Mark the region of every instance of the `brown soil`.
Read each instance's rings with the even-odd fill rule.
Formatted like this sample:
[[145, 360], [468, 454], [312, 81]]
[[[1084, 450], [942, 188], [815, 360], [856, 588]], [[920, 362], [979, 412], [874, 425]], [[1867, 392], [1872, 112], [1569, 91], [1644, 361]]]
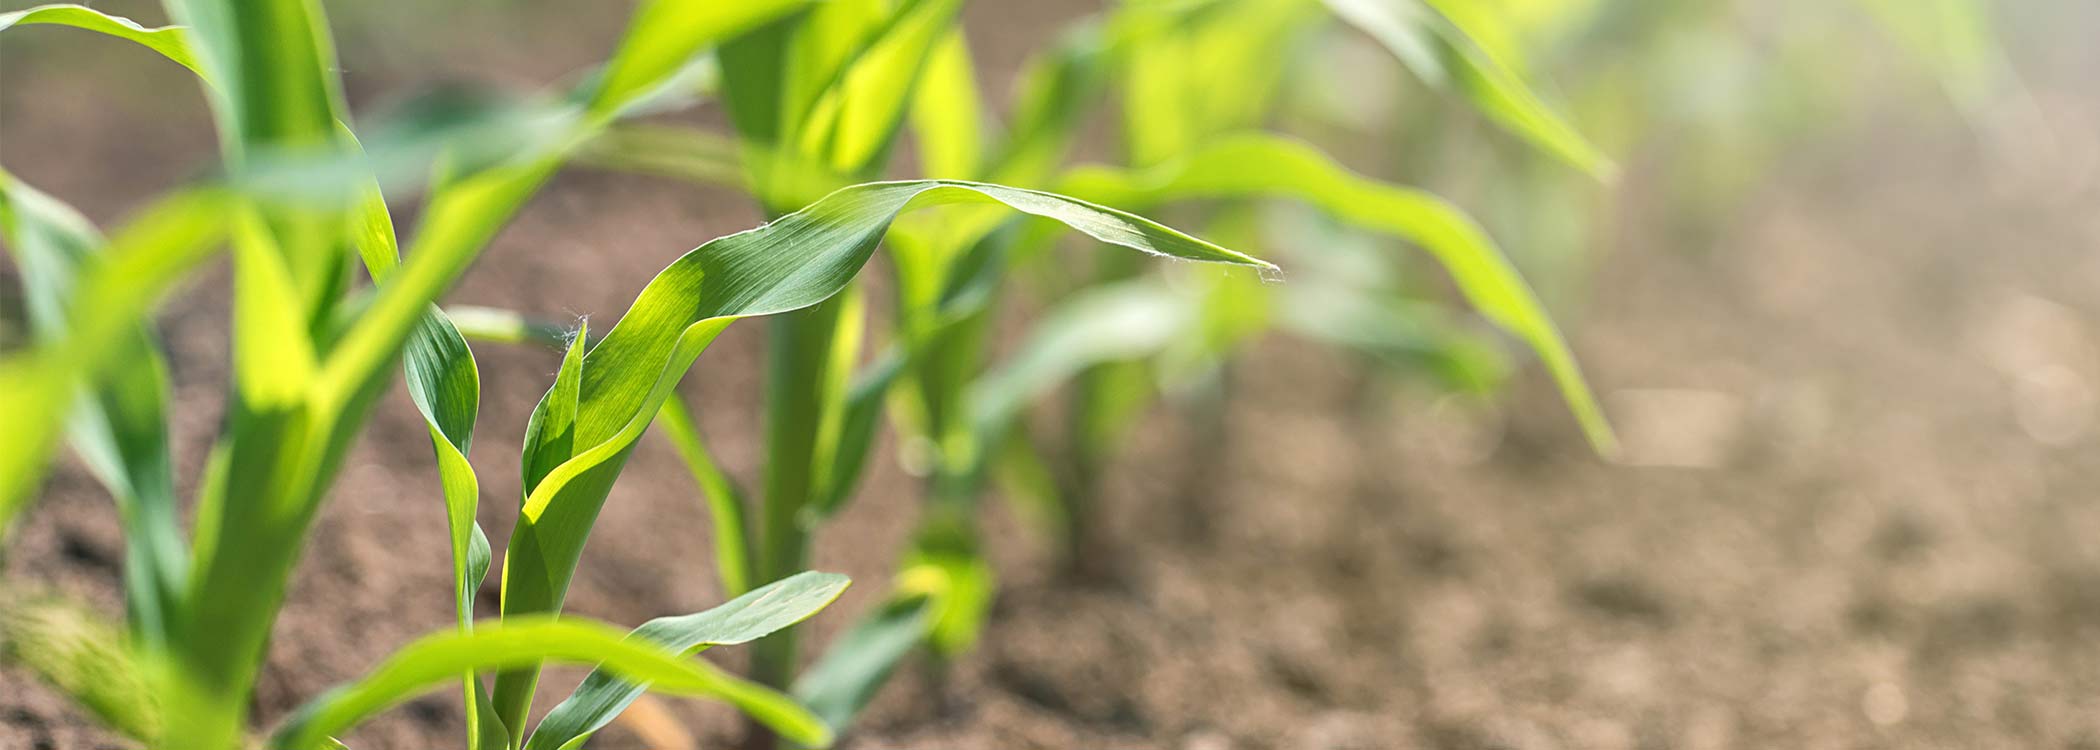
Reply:
[[[990, 521], [1003, 588], [983, 644], [949, 672], [914, 666], [880, 696], [850, 748], [1437, 748], [2100, 748], [2100, 433], [2089, 427], [2100, 369], [2099, 295], [2100, 104], [2046, 70], [2091, 70], [2059, 55], [2031, 83], [2055, 141], [1994, 146], [1955, 125], [1884, 116], [1786, 163], [1728, 217], [1711, 246], [1689, 247], [1629, 208], [1567, 328], [1628, 436], [1632, 460], [1697, 466], [1610, 465], [1588, 455], [1544, 386], [1528, 378], [1500, 411], [1464, 410], [1366, 376], [1356, 361], [1291, 341], [1264, 341], [1234, 370], [1235, 395], [1217, 431], [1160, 410], [1114, 467], [1106, 502], [1123, 574], [1111, 585], [1071, 585], [1048, 574], [1048, 545], [996, 505]], [[421, 424], [400, 392], [386, 398], [318, 523], [278, 628], [255, 704], [264, 722], [450, 619], [441, 505]], [[107, 223], [210, 158], [209, 124], [178, 70], [118, 47], [69, 38], [0, 54], [0, 162]], [[565, 174], [500, 239], [451, 299], [610, 322], [650, 274], [697, 242], [753, 223], [742, 199], [634, 178]], [[716, 603], [704, 516], [669, 450], [646, 440], [607, 506], [570, 598], [571, 611], [627, 624]], [[465, 51], [412, 47], [371, 55], [386, 19], [344, 42], [354, 96], [443, 75], [518, 82], [550, 80], [590, 59], [617, 31], [617, 19], [568, 19], [560, 43], [542, 41], [547, 28], [469, 7], [453, 22], [477, 30]], [[57, 470], [8, 551], [7, 581], [55, 588], [115, 612], [120, 540], [107, 501], [75, 465]], [[174, 425], [183, 480], [192, 481], [220, 414], [225, 316], [222, 269], [177, 294], [163, 317], [180, 405]], [[822, 536], [816, 565], [863, 582], [810, 626], [820, 642], [872, 601], [915, 514], [914, 484], [884, 457], [859, 499]], [[498, 539], [510, 528], [523, 419], [557, 366], [549, 353], [480, 346], [484, 406], [473, 457], [486, 489], [483, 522]], [[756, 464], [757, 327], [742, 325], [714, 346], [685, 387], [726, 464], [747, 477]], [[120, 747], [21, 670], [0, 666], [0, 748]], [[450, 692], [415, 701], [345, 738], [361, 750], [452, 746], [462, 729]], [[710, 740], [733, 734], [736, 722], [721, 706], [667, 702], [674, 723]], [[1623, 206], [1664, 204], [1636, 167]], [[624, 724], [602, 734], [593, 748], [648, 746]]]

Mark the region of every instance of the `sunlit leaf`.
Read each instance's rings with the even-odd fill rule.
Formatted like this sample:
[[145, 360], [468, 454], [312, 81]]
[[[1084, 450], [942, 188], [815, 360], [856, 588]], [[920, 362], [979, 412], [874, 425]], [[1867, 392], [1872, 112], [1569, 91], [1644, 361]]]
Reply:
[[[757, 588], [720, 606], [695, 614], [655, 619], [637, 628], [629, 638], [653, 644], [671, 654], [686, 656], [714, 646], [746, 643], [805, 620], [834, 601], [850, 583], [843, 575], [807, 572]], [[538, 726], [525, 746], [529, 750], [559, 750], [577, 745], [610, 722], [650, 687], [646, 682], [627, 680], [602, 669], [591, 672], [569, 698], [556, 706]]]
[[830, 733], [821, 721], [787, 697], [729, 675], [703, 661], [681, 658], [641, 640], [631, 640], [611, 627], [574, 618], [552, 619], [521, 618], [481, 624], [470, 632], [450, 631], [428, 635], [400, 649], [362, 679], [334, 689], [299, 708], [272, 737], [270, 747], [288, 750], [311, 748], [397, 704], [468, 673], [528, 665], [548, 661], [589, 664], [628, 680], [648, 683], [651, 690], [671, 694], [701, 696], [727, 701], [762, 723], [794, 741], [817, 746], [828, 744]]
[[[777, 314], [817, 305], [843, 290], [873, 253], [895, 215], [912, 208], [961, 203], [997, 203], [1028, 214], [1055, 220], [1105, 242], [1160, 255], [1267, 268], [1265, 263], [1197, 239], [1136, 216], [1045, 193], [975, 183], [918, 181], [868, 184], [848, 188], [762, 227], [712, 241], [685, 255], [656, 277], [609, 333], [583, 356], [571, 455], [532, 486], [506, 560], [503, 608], [506, 615], [558, 610], [591, 526], [631, 449], [683, 373], [724, 327], [738, 318]], [[555, 441], [543, 441], [534, 450], [533, 465], [544, 465]], [[526, 684], [530, 678], [519, 676], [499, 682], [499, 697], [505, 684]]]
[[15, 26], [46, 24], [74, 27], [118, 37], [138, 43], [203, 76], [203, 72], [191, 49], [186, 30], [178, 26], [149, 28], [129, 19], [105, 14], [82, 5], [53, 4], [0, 14], [0, 31]]

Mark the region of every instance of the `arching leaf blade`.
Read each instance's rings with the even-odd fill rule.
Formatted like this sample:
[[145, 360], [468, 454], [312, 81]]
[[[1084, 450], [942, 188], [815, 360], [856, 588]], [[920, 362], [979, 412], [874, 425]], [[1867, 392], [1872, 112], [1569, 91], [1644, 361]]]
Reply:
[[[1328, 7], [1338, 18], [1368, 34], [1431, 87], [1456, 89], [1500, 127], [1574, 167], [1599, 178], [1609, 179], [1618, 170], [1611, 160], [1541, 99], [1521, 73], [1509, 62], [1470, 35], [1465, 28], [1437, 8], [1418, 0], [1325, 0]], [[1494, 21], [1491, 13], [1468, 13], [1465, 20], [1473, 26]]]
[[[843, 290], [865, 264], [895, 217], [908, 209], [938, 205], [992, 203], [1059, 222], [1105, 242], [1161, 256], [1272, 269], [1271, 265], [1134, 215], [1053, 194], [986, 184], [952, 181], [911, 181], [862, 184], [844, 189], [762, 227], [711, 241], [676, 261], [648, 285], [609, 333], [583, 356], [573, 456], [544, 476], [526, 499], [504, 572], [504, 615], [558, 611], [591, 526], [629, 452], [681, 376], [724, 326], [739, 318], [777, 314], [817, 305]], [[517, 690], [529, 677], [518, 675], [499, 681], [498, 694]]]
[[1137, 171], [1085, 166], [1069, 173], [1059, 186], [1066, 192], [1126, 205], [1147, 205], [1178, 199], [1269, 196], [1301, 199], [1350, 224], [1409, 240], [1426, 250], [1447, 270], [1468, 302], [1487, 319], [1524, 341], [1539, 357], [1594, 448], [1608, 456], [1616, 451], [1616, 440], [1573, 355], [1541, 303], [1485, 232], [1458, 208], [1425, 191], [1382, 183], [1347, 171], [1308, 144], [1278, 136], [1256, 134], [1221, 138], [1183, 159], [1149, 170]]
[[332, 690], [304, 705], [274, 733], [268, 746], [285, 750], [305, 750], [368, 719], [390, 707], [467, 673], [552, 661], [592, 665], [628, 679], [645, 682], [658, 692], [715, 698], [730, 703], [793, 741], [820, 746], [828, 743], [830, 734], [820, 720], [785, 696], [727, 674], [703, 661], [680, 658], [602, 624], [578, 619], [526, 618], [482, 625], [469, 632], [447, 631], [426, 636], [400, 649], [363, 678]]
[[[654, 644], [667, 653], [686, 656], [714, 646], [746, 643], [805, 620], [834, 601], [850, 585], [846, 577], [834, 574], [806, 572], [752, 590], [723, 605], [695, 614], [654, 619], [634, 630], [629, 639]], [[603, 669], [593, 671], [568, 698], [549, 712], [525, 746], [527, 750], [559, 750], [586, 738], [606, 725], [650, 687], [646, 683], [624, 679]]]
[[206, 77], [191, 47], [187, 30], [180, 26], [146, 27], [130, 19], [111, 15], [78, 4], [53, 4], [0, 14], [0, 31], [17, 26], [44, 24], [64, 26], [97, 32], [135, 42], [196, 73], [201, 77]]

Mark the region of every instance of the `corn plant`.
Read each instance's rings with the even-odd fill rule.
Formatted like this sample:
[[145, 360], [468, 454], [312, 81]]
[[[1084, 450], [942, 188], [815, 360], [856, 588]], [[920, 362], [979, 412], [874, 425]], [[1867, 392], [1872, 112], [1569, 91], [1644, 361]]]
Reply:
[[[1284, 67], [1313, 30], [1340, 21], [1359, 27], [1432, 84], [1455, 90], [1507, 131], [1587, 174], [1609, 174], [1614, 167], [1530, 91], [1519, 71], [1467, 32], [1484, 22], [1458, 4], [1291, 0], [1129, 2], [1073, 27], [1020, 72], [1013, 108], [1000, 119], [981, 100], [952, 2], [833, 2], [787, 18], [719, 50], [718, 78], [734, 136], [667, 124], [621, 124], [583, 149], [587, 164], [749, 189], [768, 213], [843, 182], [875, 175], [900, 132], [911, 133], [921, 176], [1043, 187], [1103, 204], [1180, 204], [1291, 196], [1347, 223], [1422, 246], [1451, 274], [1467, 302], [1540, 356], [1597, 450], [1611, 451], [1611, 432], [1540, 303], [1476, 222], [1436, 196], [1351, 173], [1306, 142], [1263, 131]], [[1270, 325], [1434, 368], [1462, 387], [1484, 387], [1502, 371], [1494, 348], [1394, 290], [1337, 275], [1275, 291], [1242, 275], [1203, 276], [1192, 295], [1138, 277], [1131, 264], [1103, 255], [1093, 277], [1074, 277], [1038, 262], [1048, 233], [983, 209], [900, 220], [888, 239], [896, 289], [888, 342], [865, 367], [852, 370], [866, 335], [857, 295], [774, 319], [766, 402], [766, 464], [748, 540], [717, 540], [721, 571], [759, 571], [723, 577], [727, 589], [803, 563], [808, 531], [847, 499], [885, 413], [903, 436], [903, 454], [926, 474], [926, 517], [888, 598], [794, 681], [793, 691], [836, 725], [846, 724], [892, 667], [922, 644], [943, 656], [966, 650], [982, 623], [994, 583], [973, 538], [976, 498], [992, 475], [1049, 475], [1016, 421], [1030, 403], [1069, 379], [1078, 387], [1069, 455], [1097, 465], [1136, 402], [1123, 361], [1217, 361]], [[1006, 362], [987, 368], [989, 326], [1006, 272], [1014, 266], [1069, 295]], [[689, 419], [663, 420], [706, 495], [718, 531], [744, 517], [743, 491], [714, 465]], [[1069, 153], [1092, 114], [1119, 89], [1129, 166], [1068, 166]], [[1050, 493], [1065, 525], [1069, 562], [1094, 558], [1086, 489], [1068, 484]], [[787, 685], [797, 649], [785, 634], [760, 644], [760, 676], [770, 685]]]
[[[1589, 174], [1610, 174], [1612, 166], [1455, 21], [1455, 4], [1225, 0], [1190, 3], [1130, 2], [1070, 29], [1022, 71], [1013, 108], [998, 118], [983, 103], [952, 2], [833, 2], [787, 18], [720, 50], [719, 90], [736, 132], [731, 137], [673, 124], [622, 124], [584, 148], [592, 165], [746, 188], [770, 214], [841, 182], [874, 175], [900, 132], [913, 137], [921, 176], [1031, 186], [1084, 196], [1097, 203], [1146, 205], [1282, 197], [1305, 201], [1346, 222], [1418, 244], [1445, 267], [1472, 306], [1539, 354], [1595, 446], [1608, 452], [1612, 438], [1568, 350], [1529, 289], [1477, 224], [1441, 198], [1352, 173], [1304, 141], [1262, 132], [1286, 60], [1314, 28], [1339, 20], [1358, 25], [1429, 79], [1464, 95], [1509, 132]], [[1440, 369], [1464, 387], [1483, 388], [1501, 372], [1499, 354], [1432, 307], [1337, 274], [1297, 295], [1298, 280], [1275, 291], [1245, 275], [1200, 276], [1193, 295], [1142, 278], [1117, 256], [1104, 256], [1091, 280], [1043, 263], [1043, 224], [1013, 224], [996, 212], [969, 209], [898, 221], [889, 238], [896, 293], [888, 341], [867, 364], [853, 371], [867, 332], [855, 295], [774, 320], [769, 361], [766, 469], [748, 544], [718, 537], [745, 513], [744, 492], [714, 465], [688, 419], [665, 420], [717, 520], [718, 550], [749, 549], [747, 560], [723, 559], [726, 588], [801, 565], [813, 525], [846, 502], [884, 415], [898, 428], [907, 460], [926, 474], [926, 516], [887, 599], [790, 684], [796, 648], [785, 635], [761, 643], [759, 674], [769, 684], [786, 686], [836, 726], [847, 724], [897, 662], [923, 645], [951, 657], [974, 641], [995, 586], [975, 539], [976, 499], [993, 475], [1048, 474], [1017, 421], [1031, 402], [1075, 377], [1079, 424], [1069, 454], [1095, 466], [1136, 404], [1128, 376], [1161, 355], [1187, 362], [1215, 362], [1269, 326]], [[988, 368], [988, 337], [1004, 277], [1016, 267], [1029, 279], [1065, 277], [1069, 301], [1058, 305], [1009, 360]], [[1067, 157], [1094, 110], [1120, 88], [1129, 166], [1069, 165]], [[1095, 557], [1084, 489], [1052, 491], [1074, 563]]]
[[[325, 17], [307, 0], [175, 0], [168, 10], [183, 26], [152, 28], [77, 6], [46, 6], [0, 16], [0, 29], [39, 24], [71, 26], [135, 41], [198, 73], [218, 120], [224, 176], [167, 195], [106, 240], [59, 202], [5, 176], [0, 226], [25, 273], [37, 340], [0, 361], [1, 419], [12, 427], [0, 449], [0, 525], [25, 505], [63, 432], [116, 498], [127, 538], [125, 636], [118, 638], [66, 605], [9, 602], [6, 631], [14, 652], [112, 723], [159, 748], [222, 748], [249, 745], [246, 710], [269, 632], [312, 519], [397, 360], [433, 441], [452, 550], [458, 627], [408, 645], [363, 679], [315, 698], [262, 741], [268, 747], [313, 748], [402, 699], [454, 679], [462, 683], [470, 747], [577, 747], [646, 689], [724, 699], [779, 736], [803, 745], [828, 745], [834, 727], [785, 695], [684, 657], [709, 646], [754, 641], [811, 615], [845, 587], [841, 577], [802, 572], [805, 511], [838, 501], [844, 480], [828, 471], [842, 408], [839, 383], [860, 324], [851, 283], [901, 212], [936, 205], [992, 206], [1060, 223], [1107, 243], [1167, 257], [1269, 268], [1265, 263], [1133, 215], [1049, 193], [952, 179], [839, 185], [872, 174], [927, 44], [952, 22], [953, 4], [921, 3], [896, 16], [844, 2], [809, 8], [793, 0], [714, 5], [666, 0], [644, 2], [614, 56], [579, 86], [508, 108], [438, 106], [433, 121], [352, 136]], [[495, 233], [567, 159], [622, 118], [679, 98], [716, 63], [749, 144], [746, 157], [773, 222], [700, 245], [659, 274], [602, 340], [577, 332], [525, 433], [520, 521], [507, 541], [498, 621], [476, 625], [470, 605], [493, 555], [475, 519], [480, 489], [466, 456], [478, 407], [478, 374], [461, 328], [434, 304]], [[695, 436], [670, 390], [729, 322], [776, 315], [767, 502], [757, 555], [723, 567], [734, 600], [712, 611], [651, 621], [629, 635], [558, 614], [593, 521], [637, 440], [661, 411], [675, 436]], [[197, 519], [187, 535], [179, 527], [166, 445], [166, 379], [145, 321], [156, 298], [223, 245], [235, 267], [232, 377], [227, 424], [197, 489]], [[402, 259], [382, 191], [434, 160], [418, 233]], [[597, 664], [598, 672], [528, 732], [539, 666], [545, 660]], [[777, 645], [758, 653], [760, 682], [781, 685], [793, 651]]]

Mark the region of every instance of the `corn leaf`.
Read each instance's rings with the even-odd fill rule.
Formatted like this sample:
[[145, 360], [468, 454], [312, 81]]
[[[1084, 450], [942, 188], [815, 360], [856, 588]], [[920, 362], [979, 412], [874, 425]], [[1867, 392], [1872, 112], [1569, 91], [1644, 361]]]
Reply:
[[730, 38], [787, 14], [806, 4], [810, 0], [746, 0], [728, 3], [706, 3], [683, 0], [648, 0], [635, 14], [631, 29], [610, 61], [590, 104], [591, 113], [608, 117], [676, 73], [703, 48], [717, 40]]
[[657, 425], [681, 457], [695, 481], [709, 510], [711, 524], [713, 528], [717, 575], [728, 594], [740, 595], [750, 590], [751, 564], [748, 536], [749, 532], [744, 513], [745, 494], [714, 461], [691, 415], [680, 399], [674, 395], [666, 398], [659, 410]]
[[203, 70], [190, 48], [186, 30], [178, 26], [149, 28], [129, 19], [105, 14], [82, 5], [68, 4], [53, 4], [0, 14], [0, 31], [15, 26], [46, 24], [72, 27], [102, 33], [136, 42], [203, 76]]
[[[688, 408], [675, 396], [664, 399], [655, 424], [683, 459], [708, 505], [714, 530], [718, 576], [729, 594], [741, 595], [749, 590], [749, 547], [743, 513], [745, 494], [714, 461]], [[446, 308], [446, 315], [456, 323], [460, 331], [468, 338], [512, 344], [537, 344], [566, 350], [584, 332], [529, 318], [511, 310], [463, 305]]]
[[1279, 299], [1277, 324], [1285, 330], [1314, 341], [1363, 352], [1381, 360], [1433, 373], [1444, 385], [1464, 392], [1487, 393], [1507, 378], [1510, 365], [1503, 347], [1448, 320], [1444, 308], [1334, 283], [1307, 283], [1301, 279], [1294, 282]]
[[553, 661], [597, 665], [601, 669], [665, 693], [709, 697], [729, 702], [765, 725], [798, 742], [820, 746], [828, 743], [829, 735], [821, 721], [783, 695], [726, 674], [704, 661], [680, 658], [602, 624], [571, 618], [562, 620], [527, 618], [480, 625], [470, 632], [442, 632], [426, 636], [398, 651], [360, 680], [334, 689], [300, 707], [272, 737], [269, 746], [286, 750], [309, 749], [395, 705], [466, 673]]
[[1197, 321], [1195, 303], [1151, 281], [1131, 281], [1088, 288], [1060, 303], [1037, 324], [1028, 337], [1006, 361], [974, 382], [969, 391], [970, 414], [981, 440], [988, 442], [1003, 438], [1003, 429], [1027, 406], [1050, 389], [1094, 365], [1142, 358], [1158, 353], [1169, 344], [1190, 333]]
[[178, 278], [208, 256], [224, 233], [231, 196], [222, 191], [202, 189], [164, 197], [111, 237], [94, 261], [80, 272], [67, 318], [69, 329], [62, 338], [37, 342], [30, 348], [0, 360], [0, 392], [10, 396], [0, 402], [0, 448], [0, 536], [4, 536], [11, 518], [25, 503], [45, 468], [77, 388], [121, 359], [137, 340], [138, 322]]
[[899, 663], [925, 639], [938, 613], [938, 604], [930, 594], [915, 592], [896, 595], [837, 637], [820, 658], [796, 680], [790, 693], [836, 732], [850, 725]]
[[[1165, 256], [1270, 268], [1266, 263], [1185, 235], [1140, 217], [1046, 193], [975, 183], [918, 180], [853, 186], [762, 227], [709, 242], [676, 261], [646, 287], [617, 325], [582, 358], [571, 456], [534, 484], [525, 502], [504, 571], [504, 615], [558, 611], [589, 530], [629, 452], [679, 378], [719, 332], [737, 318], [778, 314], [819, 304], [843, 290], [874, 251], [895, 215], [909, 209], [948, 204], [995, 202], [1032, 215], [1055, 220], [1105, 242]], [[498, 696], [519, 694], [526, 678], [499, 679]], [[561, 446], [544, 438], [534, 450], [535, 465]]]
[[887, 151], [913, 97], [912, 92], [937, 43], [946, 38], [960, 4], [958, 0], [910, 0], [895, 14], [891, 26], [843, 70], [837, 84], [813, 101], [800, 129], [802, 153], [820, 158], [831, 170], [848, 175], [864, 175]]
[[[523, 492], [519, 502], [524, 503], [547, 475], [575, 454], [578, 400], [588, 339], [586, 331], [580, 331], [569, 343], [553, 384], [528, 419], [521, 463]], [[559, 597], [543, 576], [512, 577], [513, 561], [543, 559], [540, 536], [528, 533], [522, 520], [510, 535], [502, 584], [502, 613], [506, 620], [522, 612], [558, 612]], [[496, 712], [515, 738], [523, 739], [523, 724], [536, 692], [538, 671], [534, 665], [497, 674], [492, 695]], [[511, 607], [513, 601], [555, 601], [556, 606], [540, 610], [518, 610]], [[586, 528], [595, 520], [594, 516], [580, 521]]]
[[299, 149], [331, 146], [344, 108], [332, 43], [318, 5], [308, 0], [263, 0], [238, 8], [233, 0], [170, 0], [169, 13], [189, 28], [190, 46], [202, 78], [216, 85], [207, 87], [219, 119], [223, 146], [234, 163], [258, 149]]
[[1246, 135], [1219, 139], [1183, 159], [1142, 171], [1097, 167], [1077, 168], [1060, 183], [1063, 191], [1121, 205], [1150, 205], [1176, 199], [1260, 196], [1288, 197], [1303, 200], [1347, 223], [1414, 242], [1434, 257], [1451, 275], [1462, 295], [1487, 319], [1524, 341], [1540, 358], [1594, 448], [1608, 455], [1616, 451], [1615, 439], [1572, 354], [1533, 293], [1483, 230], [1456, 207], [1426, 192], [1377, 182], [1344, 170], [1308, 144], [1276, 136]]
[[[74, 448], [116, 501], [127, 542], [125, 550], [126, 609], [133, 635], [151, 647], [162, 642], [186, 574], [186, 549], [179, 529], [167, 432], [166, 405], [169, 395], [165, 360], [146, 326], [136, 326], [122, 336], [115, 359], [127, 365], [102, 372], [74, 408], [69, 429]], [[0, 232], [18, 260], [31, 325], [39, 341], [63, 340], [68, 328], [67, 314], [81, 273], [90, 266], [106, 241], [79, 213], [0, 170]]]
[[[1325, 0], [1329, 9], [1339, 18], [1373, 38], [1425, 82], [1437, 88], [1454, 87], [1500, 127], [1582, 171], [1601, 178], [1609, 178], [1617, 169], [1613, 162], [1557, 114], [1534, 91], [1512, 64], [1479, 42], [1449, 16], [1419, 0]], [[1467, 13], [1468, 24], [1486, 24], [1497, 20], [1492, 13]]]
[[[479, 497], [478, 478], [467, 458], [478, 411], [479, 372], [466, 341], [444, 312], [433, 307], [421, 322], [403, 352], [404, 379], [409, 395], [425, 422], [435, 453], [452, 549], [455, 613], [460, 629], [471, 630], [474, 597], [491, 563], [491, 546], [476, 520]], [[374, 281], [382, 284], [398, 263], [398, 250], [386, 204], [376, 184], [370, 187], [360, 207], [359, 231], [355, 236], [359, 253]], [[508, 747], [508, 730], [500, 724], [477, 676], [464, 674], [469, 749]]]
[[[850, 584], [846, 577], [834, 574], [807, 572], [760, 587], [718, 607], [690, 615], [654, 619], [636, 629], [628, 638], [656, 645], [667, 653], [685, 657], [714, 646], [746, 643], [805, 620], [834, 601]], [[559, 750], [578, 746], [606, 725], [649, 688], [648, 683], [628, 680], [602, 669], [591, 672], [571, 696], [549, 712], [525, 746], [529, 750]]]
[[893, 9], [878, 0], [832, 0], [733, 40], [719, 51], [725, 104], [743, 145], [743, 160], [754, 192], [770, 213], [784, 212], [858, 178], [873, 178], [904, 115], [917, 74], [956, 12], [957, 0], [906, 0]]
[[1272, 110], [1293, 50], [1321, 18], [1317, 5], [1298, 0], [1242, 0], [1218, 3], [1129, 3], [1118, 8], [1107, 28], [1120, 69], [1124, 145], [1133, 164], [1149, 166], [1184, 152], [1215, 135], [1260, 126]]
[[985, 111], [980, 99], [967, 43], [960, 26], [951, 26], [932, 47], [911, 98], [908, 118], [917, 141], [922, 175], [931, 178], [967, 179], [980, 176], [987, 140]]
[[836, 513], [851, 496], [866, 465], [880, 421], [884, 399], [891, 385], [902, 372], [907, 360], [901, 351], [892, 349], [856, 375], [847, 390], [832, 468], [811, 509], [814, 518], [826, 518]]
[[744, 168], [732, 139], [694, 127], [651, 123], [623, 123], [614, 126], [585, 145], [577, 155], [578, 162], [586, 166], [658, 176], [700, 184], [745, 188]]

